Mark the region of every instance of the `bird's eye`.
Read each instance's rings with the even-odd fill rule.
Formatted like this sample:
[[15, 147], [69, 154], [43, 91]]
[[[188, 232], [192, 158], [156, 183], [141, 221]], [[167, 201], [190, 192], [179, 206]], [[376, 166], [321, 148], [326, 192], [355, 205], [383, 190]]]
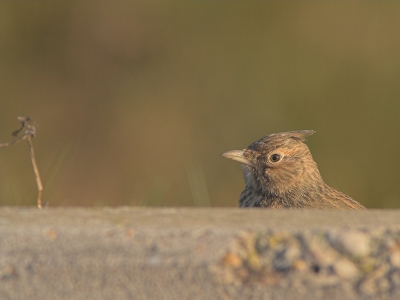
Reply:
[[272, 154], [270, 157], [271, 162], [278, 162], [281, 158], [282, 157], [278, 154]]

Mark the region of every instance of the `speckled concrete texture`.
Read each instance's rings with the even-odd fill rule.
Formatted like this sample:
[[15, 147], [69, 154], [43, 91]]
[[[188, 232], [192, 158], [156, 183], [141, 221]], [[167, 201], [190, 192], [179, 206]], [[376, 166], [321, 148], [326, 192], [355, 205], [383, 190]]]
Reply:
[[222, 208], [51, 208], [47, 209], [2, 207], [0, 211], [0, 299], [216, 299], [400, 299], [400, 210], [388, 210], [357, 212], [343, 211], [277, 210]]

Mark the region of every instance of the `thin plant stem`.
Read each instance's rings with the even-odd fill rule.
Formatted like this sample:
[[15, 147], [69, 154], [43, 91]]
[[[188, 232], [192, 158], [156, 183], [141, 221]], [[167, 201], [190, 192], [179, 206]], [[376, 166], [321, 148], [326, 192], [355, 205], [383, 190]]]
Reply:
[[[32, 139], [35, 135], [37, 126], [33, 119], [29, 117], [18, 117], [18, 120], [22, 123], [22, 127], [12, 133], [15, 138], [11, 141], [7, 143], [0, 143], [0, 147], [9, 147], [23, 140], [27, 140], [30, 149], [31, 159], [37, 185], [38, 191], [37, 205], [40, 209], [43, 207], [42, 202], [42, 197], [43, 187], [41, 179], [37, 165], [34, 151]], [[18, 136], [22, 131], [22, 135]]]

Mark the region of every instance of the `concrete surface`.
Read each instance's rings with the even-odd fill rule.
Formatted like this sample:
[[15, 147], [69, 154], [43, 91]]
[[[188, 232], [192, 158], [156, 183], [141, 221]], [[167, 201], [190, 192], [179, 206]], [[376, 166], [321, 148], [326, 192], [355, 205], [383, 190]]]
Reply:
[[[365, 281], [364, 273], [351, 284], [343, 285], [340, 280], [330, 286], [323, 284], [308, 283], [301, 286], [301, 293], [292, 283], [298, 285], [294, 279], [285, 285], [285, 278], [304, 277], [307, 273], [289, 270], [279, 273], [274, 269], [266, 275], [268, 267], [267, 258], [272, 247], [265, 247], [259, 254], [260, 268], [252, 267], [249, 254], [243, 254], [243, 240], [251, 241], [254, 236], [283, 232], [300, 237], [304, 232], [311, 238], [336, 231], [361, 230], [367, 235], [384, 235], [394, 243], [400, 241], [400, 210], [386, 210], [361, 212], [292, 210], [273, 211], [258, 209], [214, 208], [51, 208], [47, 209], [2, 207], [0, 211], [0, 299], [216, 299], [349, 299], [355, 296], [361, 299], [395, 299], [400, 293], [400, 287], [393, 276], [400, 268], [396, 264], [396, 256], [390, 256], [395, 264], [385, 268], [390, 287], [365, 294], [360, 289], [360, 284]], [[278, 285], [267, 279], [276, 275], [283, 280]], [[382, 252], [393, 253], [383, 248], [375, 253], [375, 260]], [[362, 261], [353, 255], [354, 264]], [[256, 275], [264, 281], [252, 280]], [[231, 280], [229, 276], [246, 280]], [[379, 270], [378, 259], [374, 266]], [[347, 271], [337, 274], [352, 274]], [[339, 249], [335, 256], [341, 255]]]

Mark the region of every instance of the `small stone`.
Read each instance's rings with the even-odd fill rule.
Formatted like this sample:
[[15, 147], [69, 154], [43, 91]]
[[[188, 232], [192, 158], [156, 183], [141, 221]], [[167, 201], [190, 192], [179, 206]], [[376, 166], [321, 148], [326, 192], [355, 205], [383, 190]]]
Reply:
[[370, 239], [368, 235], [359, 231], [355, 230], [345, 230], [347, 231], [335, 232], [328, 233], [328, 237], [333, 246], [340, 251], [344, 252], [351, 255], [359, 257], [366, 256], [370, 253]]
[[377, 292], [377, 288], [375, 283], [374, 280], [370, 279], [365, 279], [360, 285], [360, 289], [364, 294], [371, 295], [375, 294]]
[[155, 266], [159, 266], [161, 263], [161, 257], [159, 255], [155, 255], [150, 257], [149, 257], [147, 261], [148, 265]]
[[301, 259], [299, 259], [295, 261], [292, 266], [294, 270], [301, 271], [305, 270], [307, 267], [307, 265], [305, 261]]
[[392, 266], [396, 267], [400, 267], [400, 251], [395, 251], [390, 254], [390, 261], [392, 265]]
[[293, 244], [288, 245], [284, 253], [285, 259], [291, 262], [292, 263], [300, 256], [301, 252], [298, 245], [293, 243]]
[[236, 254], [232, 253], [228, 253], [223, 257], [222, 261], [223, 265], [228, 266], [233, 268], [237, 268], [241, 267], [243, 263], [241, 258]]
[[377, 279], [381, 278], [385, 276], [389, 270], [389, 266], [385, 265], [382, 265], [371, 273], [368, 275], [372, 278]]
[[290, 244], [292, 245], [287, 245], [284, 249], [279, 252], [275, 258], [273, 263], [275, 269], [281, 271], [285, 271], [291, 268], [296, 259], [298, 259], [301, 253], [299, 248], [297, 244]]
[[254, 271], [258, 271], [262, 269], [262, 262], [261, 262], [259, 254], [257, 252], [253, 251], [254, 252], [249, 253], [246, 260], [249, 268]]
[[286, 271], [290, 269], [291, 267], [291, 265], [287, 260], [280, 258], [276, 259], [273, 262], [274, 269], [278, 271]]
[[377, 287], [380, 292], [385, 292], [389, 290], [390, 288], [390, 283], [386, 278], [383, 278], [379, 279], [377, 283]]
[[347, 259], [342, 258], [338, 260], [338, 261], [334, 263], [333, 268], [336, 274], [340, 277], [346, 279], [353, 279], [357, 277], [358, 277], [359, 273], [358, 269], [354, 263]]
[[309, 250], [312, 258], [312, 261], [317, 265], [321, 267], [327, 267], [331, 265], [334, 261], [336, 259], [337, 255], [336, 251], [335, 251], [331, 249], [323, 249], [315, 245], [311, 245]]
[[269, 238], [266, 236], [262, 236], [258, 238], [257, 237], [255, 248], [256, 246], [256, 250], [261, 254], [268, 250], [269, 246]]

